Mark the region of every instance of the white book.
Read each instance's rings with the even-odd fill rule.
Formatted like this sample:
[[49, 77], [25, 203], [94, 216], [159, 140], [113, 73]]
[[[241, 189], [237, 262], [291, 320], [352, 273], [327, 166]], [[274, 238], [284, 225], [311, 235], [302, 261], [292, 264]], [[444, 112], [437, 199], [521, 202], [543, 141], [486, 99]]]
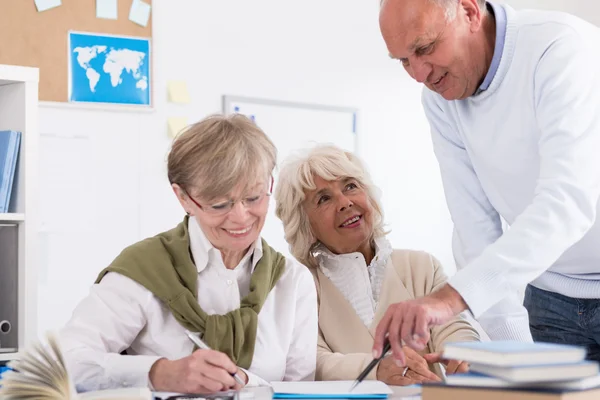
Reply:
[[78, 394], [69, 378], [62, 353], [55, 335], [48, 335], [48, 347], [37, 342], [23, 351], [19, 360], [11, 361], [8, 366], [14, 370], [3, 373], [0, 383], [0, 399], [5, 400], [110, 400], [153, 400], [152, 392], [147, 388], [128, 388], [97, 391]]
[[532, 382], [549, 382], [561, 380], [573, 380], [591, 377], [600, 374], [599, 363], [591, 361], [583, 361], [576, 364], [564, 364], [542, 365], [529, 366], [501, 367], [483, 364], [479, 364], [473, 363], [469, 365], [471, 371], [502, 379], [507, 381], [523, 383]]
[[531, 343], [512, 341], [491, 341], [489, 342], [474, 342], [452, 343], [446, 344], [443, 353], [443, 358], [448, 359], [461, 360], [466, 362], [499, 366], [544, 365], [560, 363], [565, 364], [582, 362], [585, 358], [587, 353], [584, 347], [569, 345], [546, 343]]
[[508, 381], [501, 378], [494, 377], [474, 372], [467, 373], [447, 375], [444, 382], [450, 386], [478, 387], [497, 388], [540, 389], [581, 391], [596, 388], [600, 388], [600, 375], [591, 376], [591, 377], [574, 380], [559, 380], [548, 382], [521, 383]]

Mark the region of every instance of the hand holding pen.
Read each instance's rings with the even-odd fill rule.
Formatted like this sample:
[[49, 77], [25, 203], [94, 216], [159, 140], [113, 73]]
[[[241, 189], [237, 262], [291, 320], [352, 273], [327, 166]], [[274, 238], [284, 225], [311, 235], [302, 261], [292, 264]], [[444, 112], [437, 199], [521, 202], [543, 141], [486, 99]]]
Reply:
[[390, 343], [386, 340], [380, 357], [374, 358], [361, 373], [356, 379], [350, 389], [351, 391], [366, 378], [373, 369], [376, 368], [379, 363], [386, 355], [390, 351], [391, 347]]
[[[199, 337], [195, 335], [191, 332], [187, 330], [185, 330], [185, 332], [188, 337], [199, 349], [208, 350], [212, 350], [209, 346], [204, 343]], [[231, 375], [238, 384], [242, 387], [244, 387], [246, 383], [239, 376], [237, 372], [233, 372], [233, 373], [230, 372]]]
[[221, 352], [209, 349], [195, 334], [185, 332], [189, 339], [195, 343], [199, 349], [188, 356], [177, 360], [160, 359], [153, 364], [149, 373], [150, 382], [154, 391], [195, 394], [204, 393], [213, 393], [232, 389], [239, 390], [245, 386], [244, 379], [238, 375], [244, 374], [227, 355]]
[[401, 367], [391, 358], [384, 360], [390, 354], [391, 346], [387, 339], [381, 356], [372, 360], [370, 364], [365, 369], [356, 379], [350, 390], [351, 391], [368, 376], [371, 371], [381, 365], [383, 369], [377, 369], [377, 379], [389, 385], [402, 386], [426, 382], [438, 382], [442, 380], [429, 369], [428, 360], [409, 347], [403, 346], [406, 357], [406, 365]]

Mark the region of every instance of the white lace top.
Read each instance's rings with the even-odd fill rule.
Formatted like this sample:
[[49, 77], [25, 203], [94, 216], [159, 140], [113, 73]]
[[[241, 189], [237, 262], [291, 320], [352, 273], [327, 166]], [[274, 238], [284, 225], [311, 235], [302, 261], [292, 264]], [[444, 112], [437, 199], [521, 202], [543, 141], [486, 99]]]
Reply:
[[317, 247], [313, 253], [319, 264], [320, 269], [332, 282], [352, 306], [359, 317], [367, 327], [371, 326], [377, 305], [388, 260], [392, 253], [392, 248], [389, 242], [384, 236], [375, 240], [375, 256], [368, 267], [362, 253], [358, 252], [343, 254], [334, 254], [322, 244]]

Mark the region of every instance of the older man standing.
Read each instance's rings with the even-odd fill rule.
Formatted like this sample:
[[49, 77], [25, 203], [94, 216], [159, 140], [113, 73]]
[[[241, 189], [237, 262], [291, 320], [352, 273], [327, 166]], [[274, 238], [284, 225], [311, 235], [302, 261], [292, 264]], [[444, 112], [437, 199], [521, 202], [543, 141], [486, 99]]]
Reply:
[[[516, 11], [509, 6], [474, 0], [384, 0], [381, 7], [380, 28], [391, 57], [400, 61], [411, 77], [425, 85], [422, 100], [430, 126], [435, 153], [440, 166], [447, 202], [455, 227], [455, 256], [465, 263], [441, 290], [424, 298], [392, 305], [378, 327], [374, 352], [380, 352], [386, 332], [392, 342], [396, 359], [403, 363], [400, 339], [418, 350], [428, 341], [428, 327], [442, 323], [463, 310], [469, 309], [493, 339], [531, 340], [529, 327], [536, 341], [559, 342], [587, 346], [589, 359], [600, 360], [600, 222], [598, 217], [600, 189], [600, 32], [596, 27], [568, 14], [538, 11]], [[525, 310], [515, 292], [526, 285]], [[511, 227], [503, 233], [501, 218]]]

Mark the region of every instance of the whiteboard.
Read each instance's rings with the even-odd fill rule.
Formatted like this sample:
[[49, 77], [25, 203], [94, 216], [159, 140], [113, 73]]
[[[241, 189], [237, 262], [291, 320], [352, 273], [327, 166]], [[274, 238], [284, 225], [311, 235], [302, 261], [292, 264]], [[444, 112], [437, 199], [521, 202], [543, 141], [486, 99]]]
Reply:
[[[223, 112], [227, 114], [238, 113], [248, 116], [263, 130], [276, 146], [278, 152], [277, 159], [279, 168], [284, 160], [294, 151], [311, 147], [318, 143], [330, 143], [356, 153], [358, 112], [357, 108], [331, 106], [290, 102], [225, 95], [223, 99]], [[275, 214], [275, 202], [272, 197], [262, 236], [271, 246], [285, 255], [290, 256], [289, 247], [284, 238], [284, 233], [282, 224]], [[278, 167], [274, 171], [275, 185], [277, 185]]]

